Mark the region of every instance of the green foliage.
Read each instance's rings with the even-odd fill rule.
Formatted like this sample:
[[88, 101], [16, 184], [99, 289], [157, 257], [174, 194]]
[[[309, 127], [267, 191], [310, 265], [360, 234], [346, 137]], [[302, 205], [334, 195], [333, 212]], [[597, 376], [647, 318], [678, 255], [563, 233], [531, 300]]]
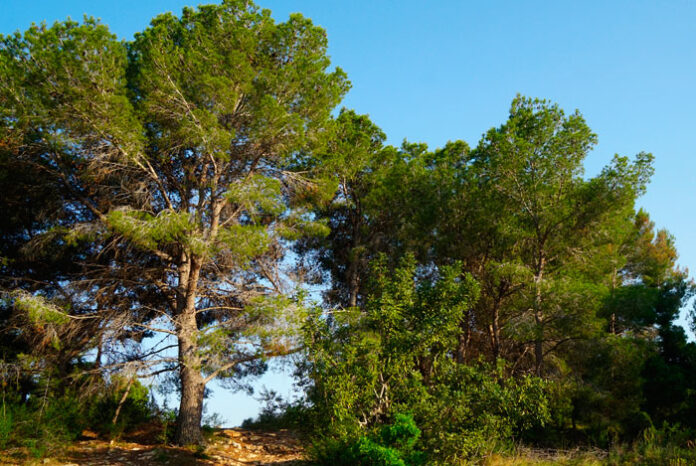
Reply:
[[218, 233], [218, 240], [229, 253], [234, 261], [242, 266], [246, 265], [253, 259], [261, 255], [267, 251], [271, 244], [271, 240], [265, 227], [258, 225], [232, 225], [232, 226], [224, 228]]
[[177, 414], [175, 411], [165, 409], [160, 411], [157, 419], [160, 423], [162, 427], [157, 438], [158, 442], [162, 444], [169, 444], [173, 442], [175, 438], [175, 430], [176, 426]]
[[283, 212], [285, 207], [281, 198], [281, 184], [279, 180], [258, 174], [254, 174], [248, 178], [240, 181], [229, 188], [226, 194], [230, 202], [242, 209], [252, 218], [265, 214], [277, 215]]
[[344, 110], [337, 119], [331, 154], [317, 155], [314, 163], [335, 174], [340, 184], [332, 203], [315, 211], [333, 229], [328, 237], [299, 247], [312, 264], [331, 274], [332, 284], [325, 302], [345, 306], [312, 316], [306, 326], [307, 362], [301, 367], [311, 422], [324, 436], [321, 445], [331, 452], [370, 446], [371, 434], [397, 412], [410, 411], [422, 432], [417, 445], [434, 462], [470, 461], [494, 451], [512, 451], [515, 441], [550, 446], [587, 442], [604, 447], [631, 439], [657, 420], [690, 424], [692, 405], [686, 387], [692, 387], [692, 348], [673, 321], [692, 293], [692, 285], [675, 264], [674, 240], [664, 231], [656, 232], [645, 212], [633, 210], [652, 173], [652, 155], [640, 152], [633, 160], [618, 155], [597, 177], [585, 179], [582, 162], [597, 141], [579, 112], [567, 115], [555, 104], [518, 96], [512, 103], [508, 121], [487, 133], [472, 152], [463, 141], [429, 153], [426, 145], [404, 143], [400, 150], [383, 147], [383, 133], [365, 117]]
[[423, 440], [425, 449], [441, 460], [448, 461], [476, 458], [516, 441], [526, 440], [549, 423], [551, 415], [548, 384], [539, 378], [528, 376], [518, 379], [507, 377], [503, 378], [500, 370], [496, 372], [485, 366], [467, 366], [450, 363], [447, 370], [441, 369], [442, 376], [435, 380], [425, 396], [414, 401], [414, 412], [424, 433]]
[[696, 460], [696, 453], [693, 448], [693, 439], [695, 432], [691, 429], [686, 429], [678, 424], [672, 425], [664, 424], [658, 428], [652, 426], [646, 429], [630, 444], [619, 445], [612, 449], [605, 464], [616, 465], [631, 465], [635, 464], [656, 466], [669, 464], [680, 465], [693, 464]]
[[19, 290], [10, 294], [11, 298], [18, 311], [25, 313], [30, 322], [34, 325], [39, 326], [46, 324], [54, 324], [59, 325], [69, 322], [69, 317], [67, 313], [54, 304], [48, 301], [41, 296], [33, 295]]
[[383, 426], [371, 435], [363, 435], [354, 440], [338, 441], [327, 437], [314, 442], [310, 451], [310, 455], [317, 464], [328, 465], [403, 466], [412, 466], [425, 464], [425, 455], [421, 452], [416, 451], [414, 447], [420, 435], [420, 431], [411, 416], [397, 413], [392, 423]]
[[[13, 384], [5, 384], [2, 388], [2, 404], [0, 408], [0, 447], [4, 449], [18, 449], [27, 451], [30, 455], [38, 458], [61, 451], [80, 436], [83, 430], [87, 429], [109, 437], [117, 437], [124, 432], [132, 429], [145, 422], [155, 420], [157, 413], [155, 408], [151, 405], [148, 389], [137, 381], [131, 384], [127, 397], [122, 399], [128, 383], [123, 379], [115, 377], [110, 383], [89, 387], [95, 392], [80, 393], [80, 387], [64, 387], [53, 377], [41, 377], [34, 391], [24, 400]], [[112, 422], [115, 412], [123, 399], [121, 410], [116, 426]]]
[[[115, 377], [105, 389], [103, 393], [88, 402], [89, 408], [86, 414], [89, 427], [99, 433], [118, 436], [125, 431], [152, 419], [155, 410], [151, 403], [149, 390], [138, 381], [134, 381], [128, 389], [129, 381], [124, 378]], [[111, 423], [126, 390], [128, 390], [128, 394], [121, 407], [116, 424]]]
[[73, 396], [64, 396], [59, 398], [49, 400], [43, 399], [27, 404], [23, 404], [6, 398], [0, 410], [0, 424], [2, 428], [2, 449], [21, 448], [26, 448], [32, 456], [37, 457], [60, 450], [76, 439], [82, 430], [87, 424], [79, 402]]
[[306, 433], [312, 429], [307, 425], [308, 415], [308, 409], [302, 401], [289, 402], [283, 399], [276, 391], [263, 389], [259, 397], [264, 404], [258, 416], [254, 419], [249, 418], [244, 420], [242, 424], [242, 428], [272, 431], [282, 429], [291, 429], [296, 432]]
[[[298, 167], [303, 154], [323, 150], [331, 131], [331, 113], [350, 86], [343, 71], [330, 65], [325, 31], [297, 13], [281, 24], [250, 1], [226, 0], [220, 3], [184, 9], [180, 15], [160, 14], [131, 41], [120, 41], [95, 19], [58, 22], [0, 38], [0, 184], [11, 195], [2, 206], [16, 205], [28, 212], [3, 223], [2, 270], [1, 287], [27, 290], [31, 296], [68, 296], [73, 326], [61, 335], [78, 344], [62, 349], [64, 367], [96, 346], [111, 352], [117, 363], [128, 364], [132, 352], [157, 357], [157, 351], [110, 351], [120, 345], [139, 344], [159, 331], [175, 334], [184, 350], [177, 364], [199, 371], [181, 380], [195, 398], [187, 406], [202, 405], [205, 383], [217, 377], [237, 377], [262, 373], [266, 357], [280, 352], [287, 342], [272, 340], [293, 318], [277, 311], [277, 306], [259, 306], [257, 298], [281, 299], [285, 289], [294, 289], [293, 276], [280, 271], [289, 242], [307, 235], [327, 235], [326, 223], [312, 216], [313, 203], [326, 197], [327, 174]], [[181, 444], [200, 442], [202, 438], [196, 428], [182, 428]], [[29, 305], [29, 316], [46, 318], [46, 306]], [[179, 410], [181, 417], [200, 417], [201, 409]], [[12, 186], [13, 173], [32, 173], [20, 176], [20, 186]], [[113, 339], [115, 344], [101, 344], [103, 338]], [[187, 424], [200, 424], [200, 419], [188, 419]], [[49, 208], [32, 205], [48, 201]], [[178, 373], [176, 365], [164, 368]], [[260, 310], [275, 311], [262, 316]]]
[[123, 208], [110, 211], [107, 216], [107, 223], [113, 230], [127, 238], [131, 243], [147, 250], [154, 250], [172, 243], [183, 244], [193, 252], [197, 254], [204, 254], [205, 250], [201, 239], [194, 234], [196, 227], [189, 213], [166, 210], [154, 216], [146, 212], [134, 211], [127, 208]]
[[[652, 462], [693, 457], [681, 451], [696, 425], [696, 346], [675, 321], [696, 290], [686, 271], [678, 268], [675, 239], [634, 206], [653, 174], [653, 156], [642, 151], [632, 159], [617, 155], [596, 177], [585, 177], [583, 162], [598, 140], [578, 111], [568, 114], [555, 104], [518, 95], [511, 103], [508, 120], [486, 132], [473, 150], [465, 141], [448, 142], [441, 150], [406, 141], [399, 147], [386, 146], [387, 135], [366, 116], [345, 108], [333, 119], [332, 112], [350, 86], [342, 69], [330, 69], [326, 33], [298, 13], [277, 24], [268, 12], [245, 0], [228, 0], [158, 16], [130, 42], [120, 41], [95, 18], [38, 25], [0, 39], [0, 210], [0, 318], [3, 394], [0, 447], [24, 446], [37, 457], [88, 427], [113, 435], [154, 415], [145, 386], [115, 376], [107, 383], [97, 377], [102, 394], [81, 398], [69, 381], [84, 381], [79, 371], [97, 372], [103, 350], [126, 365], [134, 353], [157, 357], [157, 350], [129, 350], [159, 331], [176, 335], [180, 347], [178, 363], [158, 369], [178, 370], [192, 400], [183, 401], [179, 426], [198, 424], [207, 381], [263, 373], [268, 357], [295, 350], [301, 323], [303, 360], [297, 368], [307, 399], [289, 404], [271, 398], [256, 425], [313, 426], [315, 458], [325, 463], [391, 465], [470, 461], [520, 442], [550, 445], [578, 440], [607, 448], [643, 435], [620, 460]], [[291, 278], [327, 284], [323, 309], [306, 310], [306, 295]], [[302, 256], [294, 275], [283, 270], [289, 246]], [[164, 421], [164, 437], [171, 435], [171, 412]], [[177, 438], [181, 444], [203, 439], [188, 427], [194, 438]], [[85, 363], [98, 348], [96, 363]]]
[[[547, 400], [547, 383], [530, 375], [519, 379], [504, 376], [504, 362], [496, 371], [485, 365], [467, 366], [453, 362], [450, 349], [455, 343], [461, 320], [478, 295], [477, 285], [457, 267], [444, 267], [435, 281], [423, 280], [419, 285], [416, 279], [413, 258], [406, 258], [398, 269], [389, 270], [383, 261], [375, 263], [371, 292], [362, 314], [356, 311], [333, 314], [329, 318], [313, 317], [307, 325], [308, 364], [302, 367], [309, 379], [310, 418], [314, 415], [323, 454], [328, 458], [330, 452], [351, 451], [355, 462], [368, 450], [387, 465], [393, 456], [383, 445], [397, 445], [404, 450], [416, 449], [442, 461], [473, 458], [495, 448], [496, 442], [509, 443], [545, 426], [550, 419], [550, 406]], [[417, 433], [398, 413], [411, 411], [420, 429]], [[385, 428], [385, 420], [393, 417], [397, 423]], [[369, 435], [372, 431], [379, 431], [379, 441]], [[401, 444], [400, 435], [410, 440]]]
[[13, 419], [14, 417], [12, 409], [7, 409], [6, 403], [3, 403], [2, 410], [2, 414], [0, 418], [0, 448], [5, 449], [10, 441], [13, 428]]

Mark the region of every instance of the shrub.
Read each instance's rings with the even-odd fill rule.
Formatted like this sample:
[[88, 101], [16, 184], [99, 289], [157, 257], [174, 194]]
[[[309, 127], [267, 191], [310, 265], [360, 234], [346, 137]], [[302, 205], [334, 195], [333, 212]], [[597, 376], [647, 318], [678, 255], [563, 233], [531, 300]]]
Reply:
[[[87, 415], [89, 420], [89, 427], [102, 434], [119, 435], [126, 429], [143, 423], [153, 418], [155, 409], [150, 405], [149, 390], [137, 380], [131, 382], [115, 376], [107, 386], [103, 394], [97, 396], [88, 403], [89, 407]], [[127, 389], [128, 393], [122, 405], [115, 426], [112, 422], [115, 414]]]
[[155, 412], [149, 401], [149, 390], [137, 381], [133, 382], [122, 406], [116, 426], [112, 425], [113, 417], [127, 387], [116, 378], [98, 390], [90, 391], [96, 395], [86, 395], [75, 387], [66, 387], [51, 382], [51, 378], [37, 378], [36, 390], [24, 398], [13, 391], [11, 386], [5, 387], [2, 405], [0, 409], [0, 448], [7, 449], [18, 448], [37, 458], [60, 451], [71, 442], [78, 438], [85, 429], [90, 429], [103, 434], [117, 435], [130, 428], [154, 418]]
[[383, 426], [371, 434], [349, 439], [338, 439], [325, 437], [315, 441], [310, 450], [310, 455], [317, 464], [343, 466], [353, 465], [360, 466], [407, 466], [425, 464], [425, 455], [419, 451], [415, 447], [421, 433], [410, 415], [396, 414], [392, 423]]

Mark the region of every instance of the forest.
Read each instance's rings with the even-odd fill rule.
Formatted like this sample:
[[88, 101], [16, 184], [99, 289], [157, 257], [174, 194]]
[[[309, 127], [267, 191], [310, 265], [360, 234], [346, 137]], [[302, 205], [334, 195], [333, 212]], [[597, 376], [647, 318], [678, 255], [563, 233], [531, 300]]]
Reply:
[[[676, 321], [689, 306], [696, 287], [687, 270], [679, 267], [674, 237], [636, 205], [654, 173], [652, 154], [617, 155], [595, 176], [586, 176], [583, 163], [598, 141], [579, 111], [567, 112], [551, 101], [519, 95], [513, 97], [507, 118], [470, 143], [455, 138], [439, 149], [408, 141], [393, 147], [375, 121], [340, 104], [351, 85], [345, 72], [329, 62], [326, 32], [298, 13], [279, 23], [266, 11], [245, 0], [225, 0], [220, 4], [184, 9], [180, 15], [161, 14], [131, 41], [120, 40], [97, 19], [40, 24], [0, 39], [0, 450], [19, 448], [40, 459], [88, 430], [111, 439], [146, 421], [160, 426], [163, 444], [205, 446], [207, 425], [203, 413], [209, 383], [218, 379], [231, 390], [248, 390], [276, 357], [291, 361], [300, 399], [285, 400], [268, 393], [268, 407], [247, 426], [260, 429], [290, 429], [299, 433], [307, 446], [307, 464], [384, 465], [467, 464], [514, 457], [522, 448], [599, 450], [598, 464], [686, 464], [696, 461], [696, 345]], [[175, 393], [179, 404], [172, 409], [155, 404], [153, 391]]]

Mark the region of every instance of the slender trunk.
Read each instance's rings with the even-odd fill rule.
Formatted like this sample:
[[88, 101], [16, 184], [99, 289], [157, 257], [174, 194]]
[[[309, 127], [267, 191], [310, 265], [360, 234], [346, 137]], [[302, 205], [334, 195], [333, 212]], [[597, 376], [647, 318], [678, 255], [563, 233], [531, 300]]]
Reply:
[[535, 342], [535, 371], [537, 376], [542, 376], [543, 358], [543, 340], [538, 336]]
[[359, 290], [359, 278], [357, 262], [358, 261], [357, 257], [353, 257], [352, 260], [349, 271], [349, 294], [349, 307], [357, 307], [358, 298]]
[[359, 266], [360, 258], [357, 252], [357, 248], [360, 242], [359, 237], [359, 223], [357, 215], [353, 220], [352, 230], [352, 244], [350, 256], [350, 263], [348, 271], [349, 293], [349, 307], [357, 307], [360, 284], [360, 273]]
[[466, 362], [467, 352], [470, 340], [471, 335], [470, 314], [470, 310], [466, 315], [464, 320], [461, 325], [461, 332], [458, 338], [458, 342], [456, 354], [456, 359], [459, 364], [463, 364]]
[[500, 355], [500, 339], [499, 316], [499, 302], [500, 301], [496, 300], [493, 310], [492, 322], [490, 326], [490, 331], [491, 335], [493, 356], [493, 361], [497, 361], [497, 360]]
[[102, 335], [103, 334], [99, 333], [97, 351], [96, 357], [95, 358], [94, 369], [98, 369], [101, 367], [102, 351], [102, 346], [103, 342]]
[[180, 311], [177, 321], [177, 334], [179, 350], [178, 359], [179, 359], [181, 395], [177, 426], [175, 437], [175, 443], [181, 445], [202, 444], [203, 440], [201, 428], [203, 401], [205, 384], [201, 373], [200, 358], [198, 354], [196, 312], [195, 303], [198, 278], [200, 266], [193, 260], [189, 270], [185, 266], [180, 275], [180, 283], [186, 283], [185, 295], [179, 299]]
[[544, 317], [542, 307], [542, 291], [541, 287], [542, 283], [545, 264], [545, 257], [541, 254], [540, 254], [537, 274], [534, 279], [535, 283], [535, 299], [534, 312], [535, 322], [537, 327], [536, 331], [535, 350], [535, 369], [538, 376], [542, 374], [544, 354], [543, 352], [544, 330], [543, 326], [544, 322]]
[[135, 376], [132, 376], [127, 385], [126, 389], [123, 394], [118, 405], [113, 418], [112, 419], [112, 425], [115, 425], [118, 420], [122, 408], [126, 401], [133, 384], [135, 380]]
[[[612, 297], [617, 284], [617, 270], [615, 267], [612, 274], [611, 287], [611, 291]], [[616, 314], [612, 312], [611, 316], [610, 327], [610, 333], [614, 335], [616, 334]]]

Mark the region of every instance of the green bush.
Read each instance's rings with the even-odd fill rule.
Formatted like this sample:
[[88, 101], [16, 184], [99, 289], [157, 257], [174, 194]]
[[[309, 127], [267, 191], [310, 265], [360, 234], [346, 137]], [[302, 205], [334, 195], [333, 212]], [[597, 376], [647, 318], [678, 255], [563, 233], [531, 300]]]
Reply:
[[[471, 365], [456, 363], [449, 348], [456, 347], [462, 313], [471, 305], [478, 292], [477, 285], [456, 266], [442, 268], [437, 279], [418, 284], [412, 258], [406, 258], [399, 269], [388, 271], [382, 263], [376, 263], [373, 290], [362, 312], [348, 310], [326, 319], [321, 316], [311, 317], [306, 326], [307, 357], [300, 370], [307, 388], [308, 415], [318, 438], [317, 454], [325, 463], [341, 461], [339, 457], [350, 458], [354, 463], [369, 457], [378, 464], [387, 464], [391, 461], [407, 461], [403, 452], [416, 446], [394, 443], [397, 431], [411, 425], [403, 422], [398, 413], [409, 412], [420, 429], [418, 435], [405, 437], [416, 443], [418, 450], [427, 453], [430, 461], [448, 462], [479, 457], [488, 452], [509, 448], [515, 442], [529, 437], [550, 422], [549, 385], [540, 378], [531, 376], [507, 377], [502, 360], [496, 368], [482, 362]], [[385, 422], [395, 421], [386, 428]]]
[[168, 444], [174, 441], [174, 438], [176, 430], [177, 412], [169, 409], [165, 409], [160, 412], [158, 416], [158, 420], [162, 427], [158, 439], [159, 443], [164, 444]]
[[317, 464], [344, 466], [352, 465], [363, 466], [411, 466], [425, 464], [425, 455], [415, 448], [421, 433], [411, 415], [396, 414], [392, 423], [385, 425], [370, 435], [364, 435], [357, 438], [340, 440], [333, 438], [322, 438], [315, 441], [310, 450], [310, 455]]
[[696, 430], [685, 428], [678, 424], [664, 424], [658, 428], [652, 426], [644, 430], [640, 436], [629, 445], [615, 445], [605, 463], [612, 465], [631, 465], [635, 464], [660, 466], [665, 465], [679, 465], [696, 464], [696, 450], [694, 450], [693, 440], [696, 436]]
[[423, 448], [431, 454], [433, 458], [445, 461], [475, 458], [494, 451], [512, 448], [513, 444], [528, 437], [550, 421], [550, 412], [547, 391], [548, 384], [537, 377], [527, 376], [519, 378], [502, 377], [502, 366], [496, 371], [486, 364], [468, 366], [451, 362], [440, 366], [440, 375], [433, 380], [423, 396], [410, 402], [410, 406], [423, 433], [422, 440]]
[[3, 402], [2, 410], [0, 413], [0, 449], [4, 449], [7, 445], [11, 437], [12, 430], [13, 426], [13, 414], [12, 410], [7, 408]]
[[133, 382], [121, 409], [116, 425], [112, 425], [113, 417], [127, 387], [123, 382], [116, 378], [92, 391], [96, 395], [84, 395], [78, 388], [61, 386], [48, 378], [37, 378], [36, 390], [22, 401], [22, 397], [13, 391], [11, 384], [5, 387], [2, 404], [0, 408], [0, 448], [5, 449], [19, 448], [24, 450], [30, 455], [37, 458], [60, 451], [71, 442], [77, 439], [85, 429], [90, 429], [102, 434], [117, 435], [126, 430], [155, 417], [155, 412], [149, 401], [149, 390], [137, 381]]
[[292, 429], [299, 432], [306, 432], [310, 423], [308, 419], [308, 408], [301, 400], [294, 402], [289, 402], [283, 399], [276, 391], [261, 391], [260, 400], [266, 403], [256, 419], [245, 419], [241, 426], [246, 429], [262, 429], [267, 430], [288, 429]]
[[[118, 378], [114, 378], [106, 388], [103, 394], [97, 396], [90, 402], [88, 411], [89, 427], [102, 434], [118, 435], [128, 428], [141, 424], [153, 418], [154, 410], [150, 403], [149, 390], [137, 380], [132, 382], [129, 389], [129, 381]], [[128, 394], [121, 408], [116, 424], [111, 423], [126, 390], [128, 390]]]
[[0, 447], [4, 449], [13, 448], [26, 448], [32, 457], [40, 457], [49, 452], [60, 450], [78, 437], [80, 433], [86, 426], [85, 417], [82, 413], [79, 401], [67, 395], [56, 398], [30, 398], [27, 403], [21, 403], [15, 400], [6, 400], [0, 408]]

